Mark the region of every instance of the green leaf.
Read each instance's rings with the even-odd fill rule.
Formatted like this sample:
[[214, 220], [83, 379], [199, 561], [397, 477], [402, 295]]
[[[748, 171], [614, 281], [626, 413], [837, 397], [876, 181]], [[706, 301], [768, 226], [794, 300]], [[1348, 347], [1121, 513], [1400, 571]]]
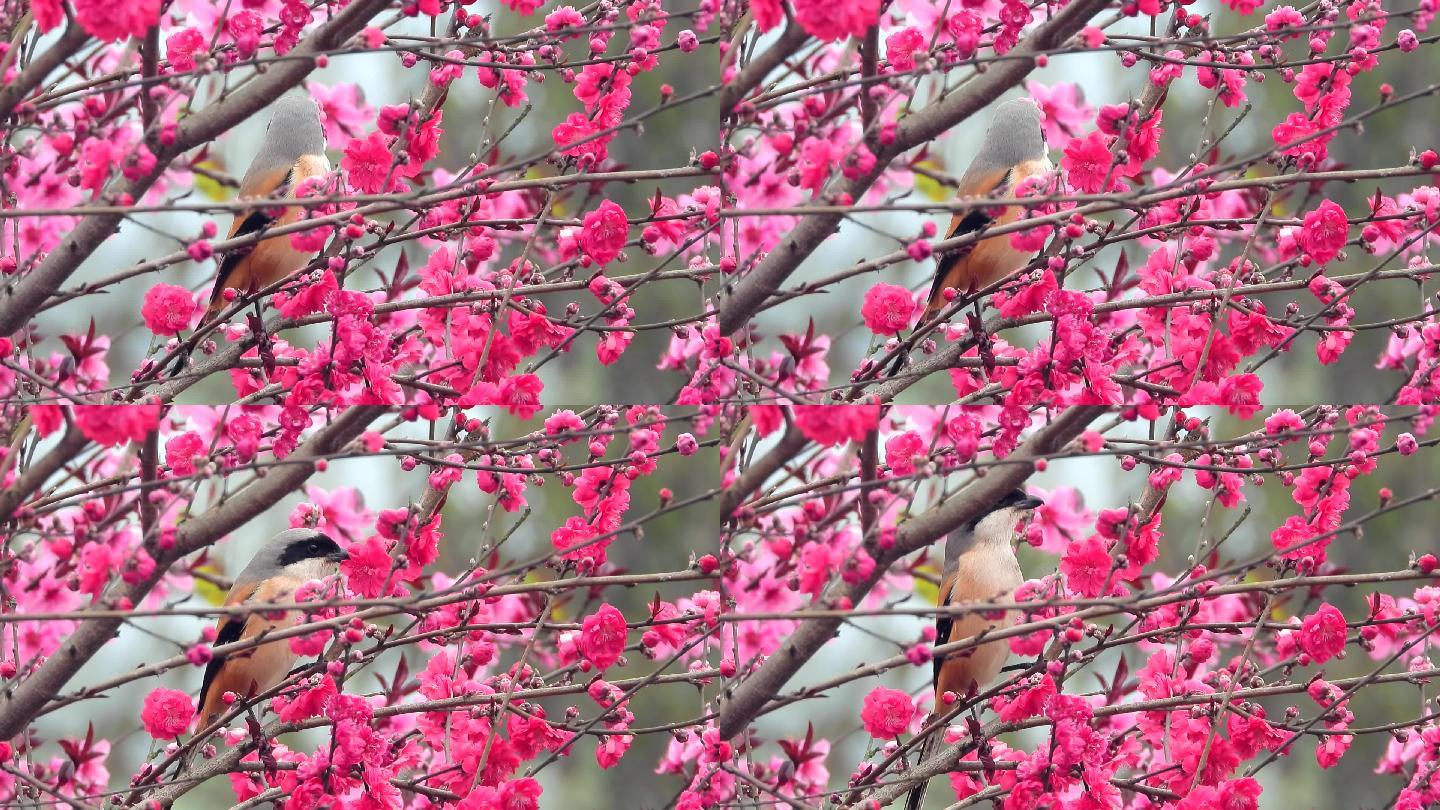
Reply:
[[[211, 177], [198, 173], [193, 173], [193, 184], [196, 191], [206, 198], [216, 202], [226, 202], [233, 196], [228, 188]], [[223, 172], [223, 166], [216, 160], [204, 160], [195, 165], [199, 167]]]
[[[917, 172], [914, 176], [914, 189], [927, 199], [936, 202], [943, 202], [949, 200], [952, 195], [952, 190], [931, 177]], [[943, 172], [943, 167], [933, 160], [925, 160], [914, 164], [919, 167]]]
[[[219, 606], [223, 604], [227, 594], [222, 589], [212, 582], [196, 577], [193, 581], [195, 594], [207, 604]], [[218, 567], [212, 564], [196, 567], [197, 571], [219, 576], [223, 573]]]
[[[938, 604], [939, 592], [938, 585], [934, 584], [929, 580], [918, 576], [913, 579], [914, 587], [914, 593], [925, 602], [931, 604]], [[938, 578], [941, 572], [933, 565], [925, 564], [914, 569], [916, 573], [922, 573], [931, 575]]]

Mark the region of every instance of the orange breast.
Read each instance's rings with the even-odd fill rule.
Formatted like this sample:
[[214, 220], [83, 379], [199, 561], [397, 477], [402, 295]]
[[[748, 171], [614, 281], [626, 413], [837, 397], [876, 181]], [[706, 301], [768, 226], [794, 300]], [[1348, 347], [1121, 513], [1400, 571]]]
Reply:
[[[954, 572], [941, 583], [941, 600], [943, 604], [960, 605], [1010, 600], [1023, 579], [1013, 554], [1007, 549], [972, 550], [960, 556]], [[999, 639], [951, 654], [940, 666], [935, 685], [937, 702], [946, 690], [961, 697], [984, 688], [999, 674], [1010, 652], [1009, 639]], [[967, 614], [954, 620], [949, 636], [940, 642], [954, 642], [1012, 625], [1016, 618], [1014, 611], [1006, 611], [1000, 616], [979, 613]]]
[[[295, 250], [291, 243], [291, 234], [286, 234], [261, 241], [233, 267], [224, 280], [221, 289], [235, 289], [243, 293], [250, 293], [264, 288], [303, 268], [314, 254]], [[328, 160], [321, 156], [303, 156], [290, 170], [261, 178], [254, 189], [242, 190], [242, 197], [265, 197], [283, 193], [288, 194], [306, 179], [322, 176], [330, 171]], [[301, 220], [304, 209], [289, 205], [270, 227], [274, 228], [293, 224]], [[227, 302], [217, 297], [208, 308], [212, 314], [224, 308]], [[249, 212], [242, 212], [237, 214], [231, 229], [232, 237]], [[282, 188], [281, 184], [288, 174], [291, 182], [288, 187]]]
[[[229, 708], [223, 701], [223, 695], [228, 691], [244, 697], [261, 693], [279, 684], [289, 672], [297, 657], [290, 648], [289, 639], [280, 639], [234, 653], [224, 658], [214, 676], [203, 692], [198, 729], [203, 729]], [[254, 585], [236, 585], [227, 596], [226, 604], [253, 603], [284, 603], [294, 601], [294, 593], [300, 582], [288, 577], [275, 577]], [[281, 617], [272, 619], [259, 612], [249, 615], [240, 636], [242, 640], [255, 638], [261, 634], [291, 627], [299, 623], [302, 615], [297, 611], [288, 611]]]
[[[951, 267], [940, 287], [952, 287], [961, 292], [978, 290], [993, 284], [1026, 265], [1033, 254], [1016, 250], [1011, 244], [1011, 233], [982, 239]], [[1006, 172], [995, 172], [980, 179], [974, 188], [960, 188], [959, 198], [988, 195], [1002, 197], [1013, 196], [1014, 189], [1027, 178], [1044, 174], [1052, 169], [1048, 159], [1020, 163], [1010, 174], [1009, 181], [1002, 186], [998, 185]], [[1005, 206], [1000, 214], [987, 226], [991, 229], [1014, 223], [1021, 218], [1024, 208], [1017, 206]], [[927, 305], [925, 316], [930, 317], [948, 304], [942, 296], [936, 295]], [[948, 234], [953, 236], [963, 217], [959, 214], [953, 217]]]

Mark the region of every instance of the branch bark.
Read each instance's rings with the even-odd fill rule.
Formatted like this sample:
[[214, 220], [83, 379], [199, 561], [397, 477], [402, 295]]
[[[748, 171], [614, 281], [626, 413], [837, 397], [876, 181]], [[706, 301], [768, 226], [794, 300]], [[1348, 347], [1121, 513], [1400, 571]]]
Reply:
[[746, 498], [763, 484], [766, 479], [798, 453], [809, 441], [792, 423], [787, 428], [779, 443], [764, 456], [747, 468], [720, 496], [720, 515], [722, 521], [728, 520], [733, 512]]
[[[1033, 461], [1066, 446], [1106, 409], [1100, 406], [1076, 406], [1065, 411], [1048, 425], [1040, 429], [1001, 465], [992, 468], [948, 501], [899, 526], [892, 546], [885, 550], [872, 540], [866, 549], [877, 562], [870, 577], [837, 593], [857, 605], [897, 560], [932, 543], [954, 529], [983, 514], [1008, 493], [1023, 483], [1034, 471]], [[842, 621], [837, 615], [807, 619], [790, 637], [785, 646], [724, 696], [718, 728], [724, 740], [739, 734], [793, 676], [837, 632]]]
[[16, 508], [22, 503], [59, 469], [73, 458], [87, 445], [87, 438], [72, 424], [67, 429], [59, 444], [28, 468], [13, 485], [0, 492], [0, 524], [7, 522], [12, 516]]
[[[899, 155], [938, 136], [987, 106], [1027, 76], [1036, 67], [1033, 58], [1015, 58], [992, 64], [984, 75], [969, 84], [969, 88], [898, 122], [894, 144], [877, 151], [874, 169], [846, 185], [842, 191], [858, 202]], [[842, 213], [826, 212], [804, 215], [798, 224], [762, 262], [736, 284], [728, 297], [721, 301], [719, 321], [722, 334], [730, 335], [744, 327], [759, 308], [821, 243], [835, 232], [843, 218]], [[1037, 29], [1012, 52], [1018, 56], [1045, 52], [1061, 44], [1081, 29], [1090, 18], [1108, 5], [1109, 0], [1075, 0]]]
[[[157, 562], [152, 576], [110, 594], [109, 603], [125, 600], [138, 605], [178, 559], [211, 544], [269, 508], [299, 488], [316, 470], [312, 461], [338, 451], [362, 433], [385, 410], [377, 407], [353, 407], [341, 413], [331, 423], [317, 432], [281, 464], [272, 469], [220, 505], [179, 526], [173, 546], [163, 551], [154, 537], [147, 540], [147, 550]], [[24, 681], [8, 685], [0, 699], [0, 740], [17, 736], [73, 676], [116, 633], [123, 620], [106, 616], [82, 621], [61, 647]]]
[[72, 20], [59, 40], [42, 54], [35, 58], [17, 78], [0, 89], [0, 119], [8, 118], [21, 100], [31, 91], [42, 83], [49, 73], [76, 53], [89, 38], [89, 34], [77, 23]]
[[728, 116], [745, 95], [763, 82], [766, 77], [804, 44], [810, 36], [797, 22], [791, 19], [781, 36], [772, 46], [747, 64], [734, 79], [720, 89], [720, 108], [723, 114]]
[[[178, 125], [174, 142], [160, 147], [158, 126], [146, 135], [146, 142], [157, 157], [154, 170], [115, 189], [110, 196], [126, 195], [138, 201], [168, 168], [171, 162], [189, 149], [210, 141], [267, 106], [300, 82], [316, 67], [314, 59], [294, 58], [272, 65], [264, 76], [220, 102], [184, 119]], [[117, 230], [123, 218], [118, 212], [87, 214], [41, 265], [4, 291], [0, 312], [0, 336], [12, 334], [24, 326], [45, 303], [94, 251]], [[356, 0], [325, 24], [321, 26], [294, 50], [293, 55], [317, 54], [336, 48], [362, 29], [372, 16], [384, 8], [389, 0]], [[0, 111], [5, 99], [0, 96]]]

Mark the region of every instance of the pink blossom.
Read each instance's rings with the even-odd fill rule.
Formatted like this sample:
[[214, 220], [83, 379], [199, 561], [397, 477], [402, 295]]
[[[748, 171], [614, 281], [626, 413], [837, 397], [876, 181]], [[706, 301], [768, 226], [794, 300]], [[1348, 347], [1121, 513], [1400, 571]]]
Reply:
[[1304, 16], [1292, 6], [1279, 6], [1266, 15], [1264, 22], [1267, 31], [1274, 33], [1288, 27], [1301, 27], [1304, 23]]
[[1061, 162], [1071, 185], [1087, 193], [1097, 193], [1107, 188], [1106, 177], [1110, 174], [1109, 188], [1115, 188], [1118, 182], [1113, 176], [1113, 160], [1105, 137], [1098, 131], [1092, 131], [1084, 137], [1073, 139], [1065, 148]]
[[584, 25], [584, 17], [574, 8], [568, 5], [558, 7], [548, 14], [545, 19], [546, 30], [551, 33], [556, 33], [566, 28], [577, 28]]
[[39, 29], [43, 33], [50, 31], [66, 19], [62, 0], [33, 0], [28, 6]]
[[146, 731], [153, 737], [160, 739], [176, 738], [187, 730], [195, 715], [195, 706], [189, 695], [178, 690], [163, 688], [153, 689], [145, 698], [141, 714], [141, 721]]
[[1250, 419], [1260, 408], [1259, 394], [1264, 385], [1258, 376], [1252, 373], [1247, 373], [1227, 377], [1221, 381], [1219, 388], [1219, 402], [1225, 406], [1228, 412], [1242, 419]]
[[328, 86], [317, 83], [306, 84], [306, 88], [320, 109], [322, 123], [328, 146], [334, 149], [345, 150], [353, 140], [361, 134], [367, 124], [375, 115], [373, 108], [365, 104], [358, 85], [343, 82]]
[[880, 7], [879, 0], [795, 0], [794, 5], [797, 20], [806, 31], [822, 41], [836, 41], [849, 36], [862, 37], [870, 27], [878, 22]]
[[909, 290], [901, 286], [885, 283], [878, 283], [870, 288], [865, 295], [861, 310], [862, 316], [867, 327], [876, 334], [896, 334], [909, 325], [915, 314], [917, 307]]
[[1047, 144], [1052, 148], [1065, 149], [1074, 138], [1094, 116], [1094, 109], [1084, 102], [1083, 96], [1076, 84], [1061, 82], [1049, 86], [1033, 81], [1027, 81], [1025, 87], [1028, 94], [1040, 107], [1044, 115], [1042, 123]]
[[383, 595], [385, 583], [390, 576], [392, 568], [392, 562], [386, 547], [380, 538], [372, 536], [362, 542], [350, 544], [346, 549], [349, 555], [349, 559], [341, 563], [341, 569], [350, 588], [365, 597], [378, 597]]
[[400, 187], [392, 167], [394, 162], [385, 136], [381, 132], [373, 131], [364, 138], [355, 138], [346, 146], [341, 163], [351, 186], [364, 193], [380, 193], [387, 190], [396, 190]]
[[116, 405], [110, 406], [76, 405], [74, 411], [76, 425], [83, 435], [99, 444], [106, 446], [116, 446], [131, 441], [140, 442], [159, 425], [160, 405]]
[[597, 210], [585, 214], [580, 240], [580, 245], [585, 252], [596, 264], [604, 266], [617, 258], [628, 240], [628, 224], [624, 210], [613, 201], [603, 200]]
[[893, 70], [902, 72], [913, 70], [916, 66], [915, 54], [924, 52], [926, 42], [924, 34], [917, 28], [911, 26], [891, 34], [886, 39], [886, 59]]
[[1104, 541], [1096, 534], [1085, 539], [1071, 543], [1060, 563], [1060, 570], [1065, 576], [1070, 589], [1086, 597], [1098, 597], [1104, 592], [1106, 580], [1111, 575], [1112, 562]]
[[102, 41], [115, 42], [131, 37], [143, 37], [149, 29], [160, 22], [160, 0], [118, 0], [112, 3], [105, 0], [72, 0], [77, 20], [86, 31]]
[[561, 526], [551, 532], [551, 541], [564, 559], [584, 562], [592, 567], [604, 564], [607, 556], [606, 549], [613, 538], [590, 542], [602, 533], [582, 517], [572, 516]]
[[498, 395], [499, 401], [509, 413], [523, 420], [528, 420], [541, 409], [540, 396], [544, 384], [536, 374], [522, 374], [508, 377], [501, 382]]
[[608, 604], [603, 604], [597, 611], [584, 619], [581, 633], [580, 650], [586, 659], [597, 669], [602, 671], [615, 664], [624, 652], [627, 641], [627, 629], [624, 617], [619, 610]]
[[[546, 435], [555, 436], [565, 433], [581, 432], [585, 426], [584, 421], [572, 410], [564, 409], [556, 411], [543, 422]], [[573, 441], [578, 439], [569, 439]]]
[[167, 466], [171, 467], [171, 472], [176, 475], [189, 475], [195, 472], [195, 459], [204, 457], [206, 447], [205, 443], [201, 436], [193, 431], [188, 431], [172, 437], [165, 442], [165, 457]]
[[152, 286], [146, 293], [141, 313], [148, 328], [157, 335], [174, 335], [187, 328], [195, 317], [199, 309], [191, 293], [186, 288], [162, 283]]
[[894, 738], [905, 732], [916, 712], [914, 704], [907, 693], [899, 690], [882, 687], [876, 687], [865, 696], [861, 713], [861, 719], [865, 729], [873, 737], [883, 739]]
[[[322, 715], [330, 701], [338, 692], [335, 682], [331, 677], [322, 677], [317, 685], [303, 691], [295, 697], [285, 702], [282, 708], [277, 708], [277, 716], [284, 722], [295, 722]], [[277, 704], [282, 699], [276, 698]]]
[[206, 41], [202, 32], [196, 28], [191, 27], [182, 29], [169, 35], [166, 39], [166, 58], [173, 70], [182, 72], [194, 70], [196, 66], [195, 54], [205, 47]]
[[1039, 683], [1023, 691], [1015, 698], [998, 711], [999, 719], [1006, 722], [1013, 722], [1030, 718], [1042, 714], [1050, 700], [1059, 692], [1054, 681], [1048, 674], [1042, 677]]
[[877, 427], [880, 414], [879, 404], [847, 405], [825, 406], [798, 405], [793, 408], [796, 427], [809, 439], [823, 445], [834, 446], [849, 441], [862, 441], [869, 432]]
[[1290, 409], [1279, 409], [1265, 420], [1264, 427], [1267, 435], [1274, 436], [1287, 432], [1298, 431], [1304, 427], [1304, 421], [1296, 412]]
[[1399, 453], [1403, 456], [1407, 456], [1412, 455], [1418, 451], [1418, 443], [1414, 435], [1408, 432], [1404, 432], [1397, 435], [1396, 440], [1396, 446]]
[[886, 463], [896, 475], [908, 475], [915, 472], [915, 461], [917, 457], [923, 458], [926, 451], [926, 444], [920, 435], [914, 431], [908, 431], [893, 436], [885, 442], [885, 453]]
[[1303, 249], [1315, 262], [1323, 264], [1336, 257], [1344, 246], [1348, 238], [1348, 224], [1344, 210], [1334, 202], [1327, 199], [1322, 202], [1319, 208], [1306, 214], [1303, 221], [1303, 227], [1299, 242]]
[[1009, 318], [1018, 317], [1036, 312], [1043, 311], [1050, 296], [1060, 288], [1053, 272], [1047, 269], [1042, 271], [1038, 279], [1025, 284], [1012, 295], [1006, 295], [1000, 300], [1003, 294], [997, 293], [998, 308], [1002, 316]]
[[1300, 629], [1300, 646], [1317, 663], [1323, 663], [1341, 653], [1345, 647], [1347, 630], [1344, 616], [1340, 611], [1328, 603], [1324, 603], [1316, 611], [1305, 618]]

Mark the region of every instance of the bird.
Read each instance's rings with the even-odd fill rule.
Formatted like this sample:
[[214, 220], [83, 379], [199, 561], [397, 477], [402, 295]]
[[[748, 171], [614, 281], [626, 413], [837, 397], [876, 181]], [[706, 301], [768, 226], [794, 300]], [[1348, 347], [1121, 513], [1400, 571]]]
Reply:
[[[1043, 113], [1037, 103], [1026, 96], [1001, 103], [995, 110], [980, 148], [958, 183], [957, 201], [989, 196], [1010, 197], [1018, 186], [1028, 178], [1049, 173], [1052, 169], [1042, 125]], [[953, 288], [962, 293], [984, 288], [1027, 264], [1032, 256], [1014, 248], [1007, 233], [941, 253], [923, 317], [928, 320], [947, 305], [944, 295], [945, 288]], [[947, 239], [1014, 222], [1022, 216], [1023, 207], [1010, 205], [997, 212], [980, 207], [954, 213], [946, 233]]]
[[[951, 606], [1009, 600], [1024, 579], [1013, 545], [1017, 524], [1043, 502], [1018, 488], [1008, 493], [986, 513], [947, 536], [938, 603]], [[947, 691], [962, 698], [983, 689], [999, 674], [1009, 654], [1009, 640], [1001, 639], [933, 658], [933, 682], [937, 714]], [[958, 616], [938, 615], [936, 619], [936, 644], [946, 644], [1012, 625], [1016, 611], [1006, 611], [1002, 618], [978, 612]], [[923, 782], [911, 791], [905, 809], [919, 810], [927, 784]], [[927, 758], [940, 734], [938, 730], [927, 737], [921, 748], [920, 762]]]
[[[245, 605], [294, 603], [296, 590], [305, 583], [335, 574], [339, 571], [339, 563], [349, 559], [349, 554], [324, 532], [303, 528], [283, 531], [276, 535], [261, 548], [236, 578], [225, 600], [225, 605]], [[216, 655], [207, 663], [199, 699], [200, 708], [198, 730], [206, 728], [229, 708], [222, 698], [227, 691], [243, 697], [262, 693], [280, 683], [286, 676], [297, 657], [287, 639], [280, 639], [225, 655]], [[301, 611], [291, 610], [277, 618], [273, 612], [257, 611], [222, 618], [217, 624], [216, 647], [300, 624], [302, 617]]]
[[[286, 93], [275, 102], [262, 146], [241, 180], [238, 196], [239, 200], [292, 196], [294, 191], [304, 180], [329, 174], [331, 167], [325, 152], [326, 141], [318, 107], [307, 91], [297, 88]], [[262, 240], [250, 246], [226, 253], [219, 266], [203, 325], [212, 322], [227, 305], [224, 295], [225, 289], [234, 289], [243, 294], [264, 288], [305, 266], [312, 258], [311, 254], [296, 250], [287, 234]], [[235, 238], [298, 222], [304, 213], [300, 206], [284, 206], [277, 216], [274, 206], [237, 211], [227, 238]]]

